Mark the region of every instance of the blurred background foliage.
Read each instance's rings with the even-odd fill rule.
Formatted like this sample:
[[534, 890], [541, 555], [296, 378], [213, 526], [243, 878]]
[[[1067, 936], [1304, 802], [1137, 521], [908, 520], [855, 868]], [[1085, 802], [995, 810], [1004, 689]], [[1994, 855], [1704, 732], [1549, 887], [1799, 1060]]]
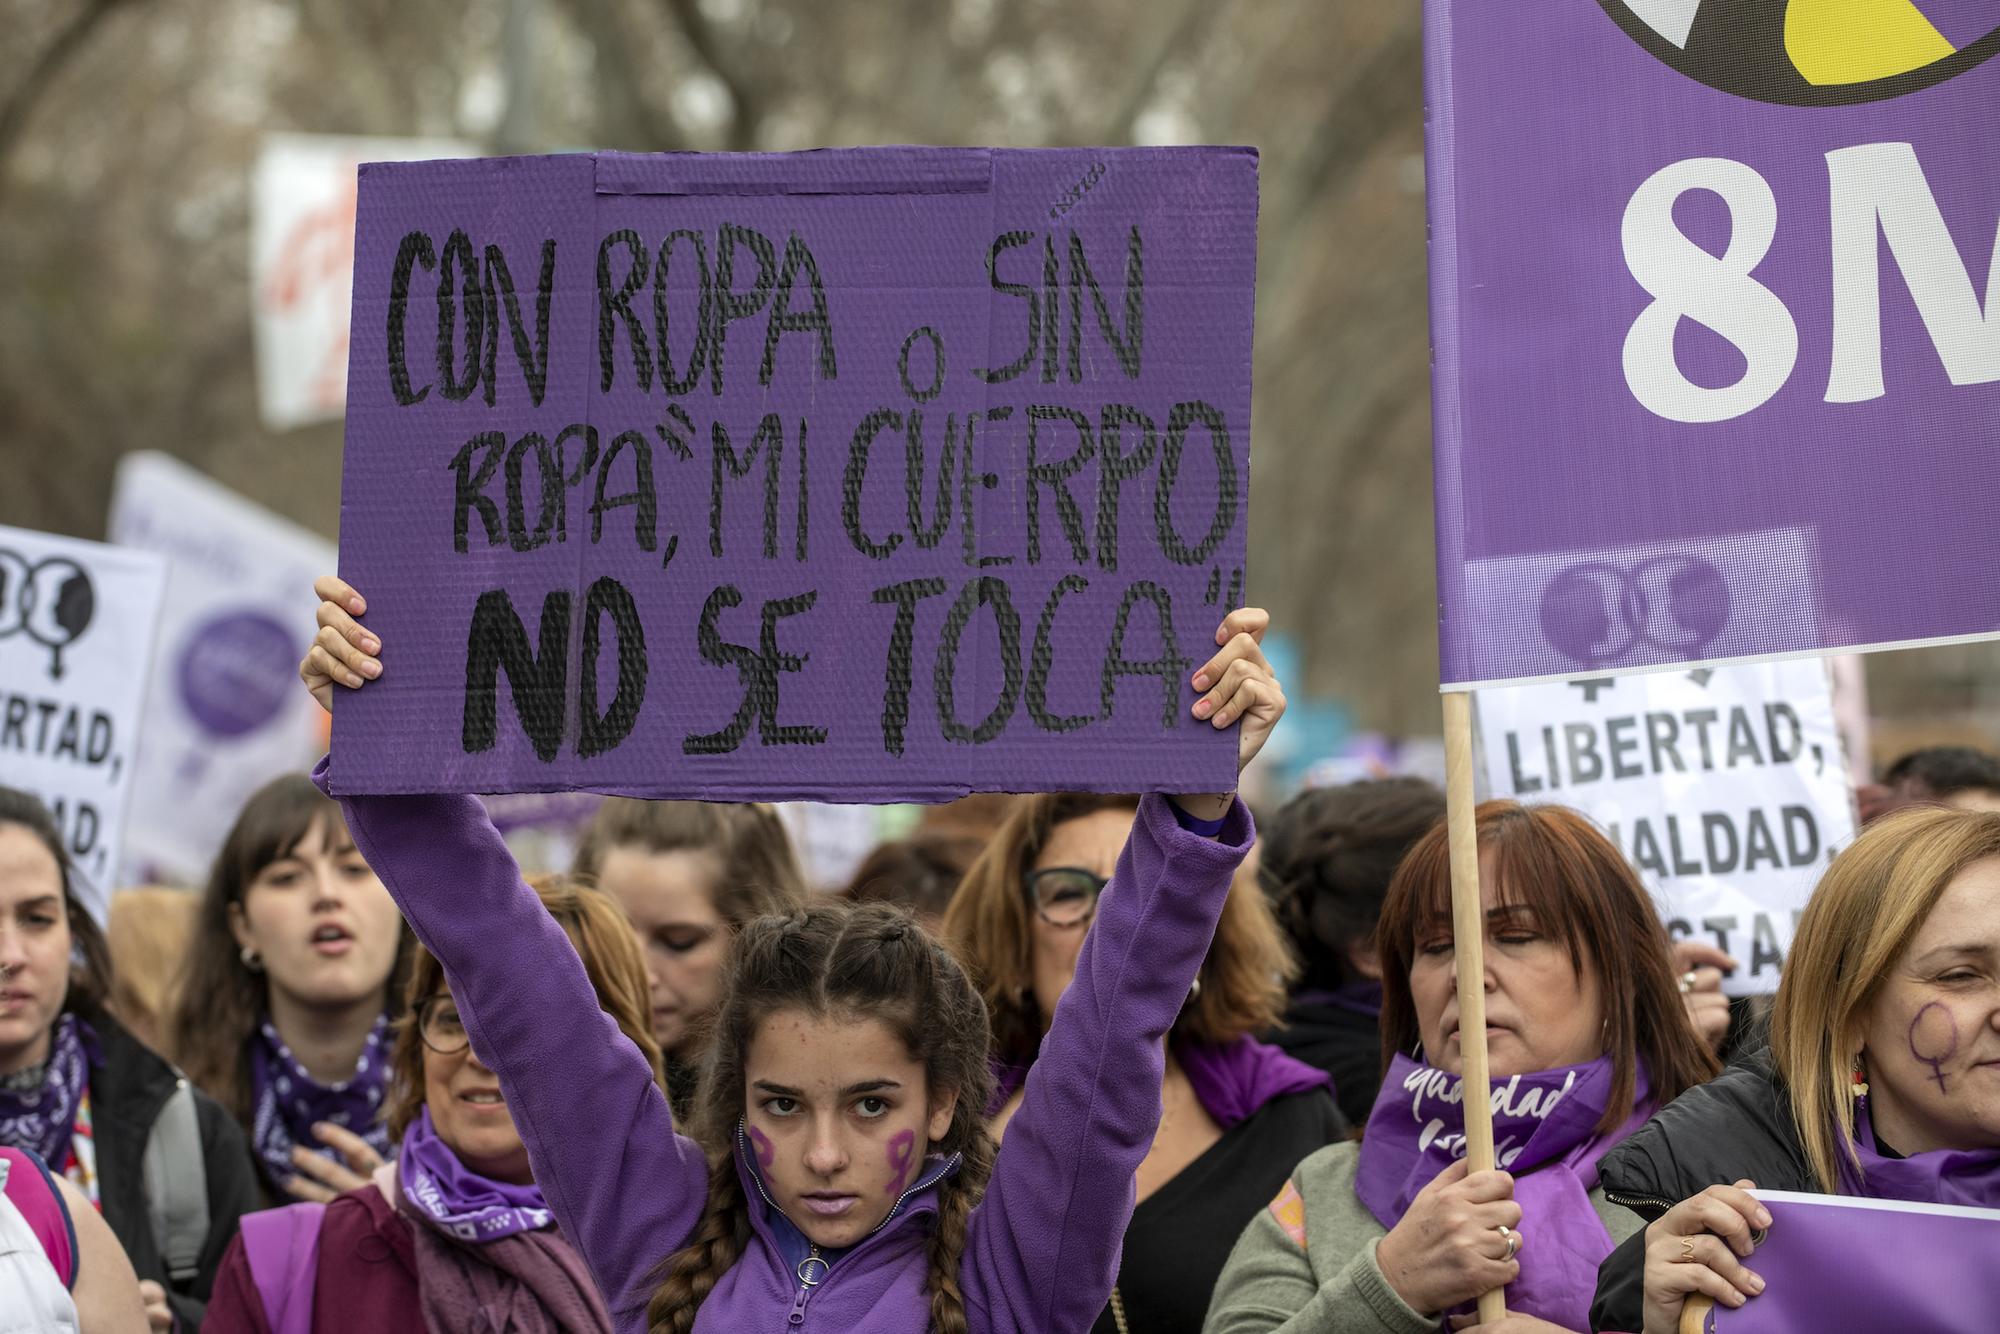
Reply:
[[[1255, 144], [1262, 155], [1250, 590], [1294, 633], [1308, 693], [1337, 702], [1355, 725], [1395, 736], [1437, 732], [1422, 145], [1421, 14], [1412, 0], [559, 0], [0, 0], [0, 383], [0, 523], [102, 537], [113, 462], [128, 449], [162, 448], [329, 537], [337, 532], [341, 432], [337, 422], [273, 435], [260, 426], [255, 404], [248, 252], [250, 168], [266, 131], [458, 137], [493, 151], [760, 149], [909, 142], [1016, 146], [1211, 142]], [[1983, 646], [1872, 658], [1873, 711], [1899, 720], [1877, 751], [1939, 736], [1991, 741], [2000, 699], [2000, 656]]]

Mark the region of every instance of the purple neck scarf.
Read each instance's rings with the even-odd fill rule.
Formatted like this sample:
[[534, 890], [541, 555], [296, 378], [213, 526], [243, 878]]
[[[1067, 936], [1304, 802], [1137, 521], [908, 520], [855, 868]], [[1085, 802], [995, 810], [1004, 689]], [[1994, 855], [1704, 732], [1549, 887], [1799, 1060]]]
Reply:
[[[1634, 1112], [1608, 1135], [1595, 1130], [1607, 1109], [1614, 1067], [1607, 1055], [1589, 1063], [1491, 1081], [1496, 1164], [1516, 1177], [1514, 1198], [1523, 1208], [1521, 1273], [1507, 1289], [1508, 1310], [1538, 1317], [1568, 1329], [1586, 1329], [1600, 1263], [1614, 1247], [1587, 1194], [1597, 1185], [1597, 1164], [1605, 1152], [1644, 1122], [1652, 1109], [1645, 1065], [1639, 1064]], [[1388, 1071], [1364, 1132], [1355, 1181], [1356, 1196], [1385, 1229], [1396, 1225], [1417, 1193], [1464, 1153], [1461, 1079], [1398, 1054]]]
[[398, 1154], [397, 1171], [400, 1193], [412, 1213], [433, 1228], [464, 1242], [483, 1243], [552, 1226], [554, 1220], [540, 1189], [536, 1184], [517, 1185], [495, 1181], [473, 1172], [437, 1134], [427, 1105], [406, 1132]]
[[1855, 1147], [1862, 1167], [1858, 1174], [1844, 1154], [1839, 1159], [1842, 1193], [1862, 1197], [1923, 1203], [1991, 1208], [2000, 1207], [2000, 1149], [1926, 1151], [1902, 1159], [1884, 1156], [1873, 1133], [1868, 1100], [1865, 1094], [1856, 1101]]
[[[1174, 1043], [1174, 1052], [1199, 1102], [1224, 1131], [1253, 1116], [1274, 1098], [1322, 1086], [1331, 1089], [1331, 1076], [1268, 1044], [1245, 1036], [1224, 1044]], [[986, 1115], [996, 1115], [1024, 1084], [1033, 1064], [1004, 1064], [996, 1061], [992, 1063], [995, 1085]]]
[[72, 1013], [64, 1013], [53, 1026], [49, 1058], [39, 1087], [25, 1092], [0, 1088], [0, 1144], [34, 1150], [53, 1171], [61, 1172], [71, 1141], [78, 1110], [87, 1089], [89, 1070], [96, 1053], [95, 1036], [89, 1026]]
[[253, 1117], [252, 1138], [257, 1157], [271, 1184], [280, 1187], [298, 1173], [290, 1155], [300, 1145], [338, 1162], [340, 1156], [318, 1142], [312, 1133], [313, 1124], [324, 1121], [353, 1131], [385, 1158], [390, 1154], [389, 1137], [381, 1116], [388, 1075], [388, 1018], [378, 1016], [351, 1077], [330, 1087], [315, 1080], [287, 1047], [267, 1017], [250, 1041]]

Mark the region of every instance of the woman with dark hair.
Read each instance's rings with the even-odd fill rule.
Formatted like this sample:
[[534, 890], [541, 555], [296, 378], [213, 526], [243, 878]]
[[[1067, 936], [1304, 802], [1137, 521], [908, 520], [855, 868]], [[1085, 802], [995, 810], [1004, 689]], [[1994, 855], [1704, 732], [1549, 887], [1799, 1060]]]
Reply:
[[1498, 1170], [1469, 1173], [1464, 1160], [1462, 1062], [1446, 829], [1435, 825], [1408, 855], [1391, 883], [1376, 935], [1383, 982], [1385, 1077], [1361, 1141], [1333, 1146], [1308, 1157], [1244, 1232], [1216, 1289], [1206, 1328], [1212, 1334], [1328, 1330], [1429, 1334], [1485, 1291], [1506, 1285], [1510, 1332], [1586, 1329], [1598, 1264], [1640, 1221], [1606, 1200], [1597, 1178], [1598, 1160], [1664, 1103], [1716, 1072], [1715, 1060], [1694, 1030], [1677, 987], [1665, 932], [1649, 896], [1616, 847], [1584, 815], [1563, 807], [1492, 800], [1476, 809], [1485, 940], [1485, 1001]]
[[[57, 825], [37, 798], [0, 786], [0, 1144], [32, 1150], [98, 1208], [132, 1261], [152, 1328], [198, 1328], [218, 1263], [242, 1213], [257, 1207], [256, 1184], [242, 1132], [214, 1102], [190, 1088], [174, 1068], [131, 1036], [103, 1007], [110, 983], [109, 956], [102, 931], [81, 904]], [[154, 1170], [168, 1158], [178, 1159], [190, 1176], [154, 1189]], [[155, 1216], [189, 1218], [206, 1214], [206, 1228], [156, 1231]]]
[[410, 943], [392, 899], [356, 849], [337, 807], [300, 774], [279, 777], [251, 796], [224, 842], [201, 900], [169, 1036], [170, 1050], [197, 1085], [216, 1098], [243, 1125], [272, 1198], [325, 1200], [364, 1183], [391, 1148], [383, 1117], [391, 1023], [398, 1017]]
[[[395, 1161], [323, 1209], [309, 1203], [250, 1216], [223, 1263], [209, 1317], [209, 1334], [345, 1334], [453, 1334], [469, 1330], [584, 1333], [609, 1330], [608, 1316], [572, 1241], [558, 1232], [494, 1073], [472, 1045], [437, 957], [418, 947], [395, 1040], [387, 1119], [400, 1147]], [[647, 975], [627, 919], [610, 897], [565, 877], [538, 877], [530, 884], [580, 958], [600, 1005], [661, 1078], [659, 1051], [649, 1032]], [[296, 1316], [282, 1321], [271, 1308], [270, 1297]]]
[[1375, 951], [1376, 928], [1391, 879], [1407, 852], [1446, 813], [1443, 793], [1431, 783], [1412, 777], [1396, 777], [1310, 790], [1289, 801], [1265, 831], [1258, 877], [1301, 963], [1301, 975], [1291, 995], [1282, 1025], [1266, 1039], [1295, 1057], [1330, 1073], [1341, 1112], [1355, 1125], [1365, 1122], [1379, 1089], [1382, 1070], [1379, 1029], [1382, 997], [1381, 967]]
[[646, 960], [653, 1036], [665, 1054], [669, 1095], [677, 1114], [688, 1114], [699, 1063], [698, 1043], [720, 997], [722, 968], [733, 936], [755, 917], [792, 911], [806, 901], [804, 877], [786, 831], [774, 809], [762, 803], [717, 803], [609, 798], [598, 808], [577, 851], [573, 871], [611, 894], [629, 917]]
[[967, 833], [920, 828], [904, 838], [884, 842], [875, 847], [855, 870], [842, 895], [854, 903], [889, 902], [909, 909], [928, 930], [940, 931], [949, 903], [965, 873], [983, 849], [984, 841]]
[[[1167, 1041], [1160, 1126], [1135, 1177], [1138, 1205], [1126, 1230], [1117, 1286], [1094, 1327], [1098, 1334], [1196, 1329], [1232, 1238], [1302, 1157], [1347, 1132], [1326, 1087], [1327, 1076], [1254, 1039], [1280, 1015], [1292, 962], [1265, 898], [1246, 876], [1238, 878], [1225, 900], [1213, 940]], [[1020, 799], [968, 873], [946, 912], [945, 930], [979, 985], [991, 1018], [997, 1085], [991, 1129], [1003, 1143], [1009, 1122], [1024, 1101], [1044, 1036], [1072, 979], [1101, 895], [1135, 822], [1136, 797], [1047, 793]]]

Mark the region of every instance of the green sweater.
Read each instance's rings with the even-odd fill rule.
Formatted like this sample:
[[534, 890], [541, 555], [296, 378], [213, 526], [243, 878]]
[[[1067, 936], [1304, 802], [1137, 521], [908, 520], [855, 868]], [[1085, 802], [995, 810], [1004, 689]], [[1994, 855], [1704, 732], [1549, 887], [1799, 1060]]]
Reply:
[[[1213, 1293], [1203, 1334], [1436, 1334], [1440, 1318], [1415, 1311], [1393, 1290], [1376, 1261], [1376, 1249], [1386, 1231], [1355, 1195], [1354, 1180], [1360, 1145], [1349, 1142], [1328, 1146], [1305, 1159], [1291, 1176], [1291, 1189], [1253, 1217], [1234, 1248]], [[1600, 1188], [1588, 1196], [1615, 1244], [1644, 1227], [1639, 1215], [1606, 1201]], [[1302, 1226], [1305, 1242], [1301, 1247], [1291, 1233]], [[1278, 1219], [1290, 1202], [1287, 1223]]]

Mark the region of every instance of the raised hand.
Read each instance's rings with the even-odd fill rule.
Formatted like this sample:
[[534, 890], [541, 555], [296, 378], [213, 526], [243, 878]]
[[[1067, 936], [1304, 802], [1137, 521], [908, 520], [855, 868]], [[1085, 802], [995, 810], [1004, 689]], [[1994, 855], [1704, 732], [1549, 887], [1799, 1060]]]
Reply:
[[[1215, 632], [1218, 651], [1194, 672], [1191, 683], [1201, 693], [1191, 708], [1192, 716], [1220, 730], [1240, 723], [1238, 773], [1260, 752], [1287, 707], [1284, 692], [1260, 646], [1271, 621], [1268, 612], [1257, 607], [1232, 610]], [[1229, 809], [1229, 793], [1209, 796], [1178, 796], [1173, 799], [1198, 818], [1219, 818]]]
[[317, 614], [318, 631], [311, 647], [300, 664], [300, 677], [311, 695], [330, 713], [332, 709], [333, 684], [356, 690], [382, 673], [380, 640], [355, 619], [366, 612], [366, 602], [357, 591], [336, 576], [326, 574], [315, 581], [313, 588], [320, 601]]

